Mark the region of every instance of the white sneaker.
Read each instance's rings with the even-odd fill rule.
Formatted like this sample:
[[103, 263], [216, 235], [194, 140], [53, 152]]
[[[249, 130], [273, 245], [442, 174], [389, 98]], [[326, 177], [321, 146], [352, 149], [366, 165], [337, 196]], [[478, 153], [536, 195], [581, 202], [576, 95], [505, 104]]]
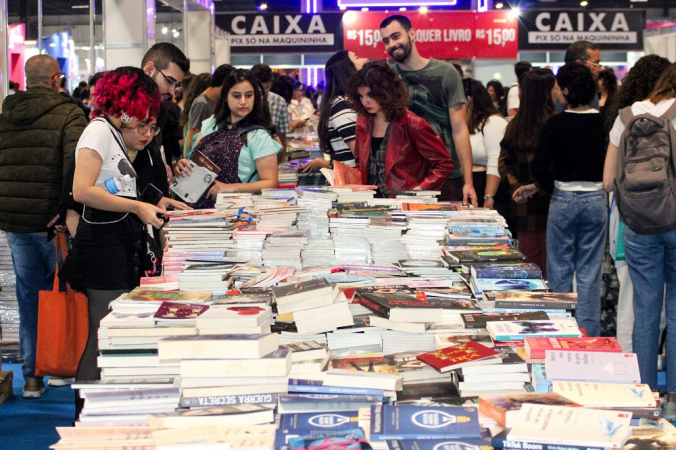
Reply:
[[70, 385], [74, 383], [75, 379], [73, 378], [68, 378], [53, 376], [51, 376], [47, 383], [49, 386], [53, 386], [58, 387]]

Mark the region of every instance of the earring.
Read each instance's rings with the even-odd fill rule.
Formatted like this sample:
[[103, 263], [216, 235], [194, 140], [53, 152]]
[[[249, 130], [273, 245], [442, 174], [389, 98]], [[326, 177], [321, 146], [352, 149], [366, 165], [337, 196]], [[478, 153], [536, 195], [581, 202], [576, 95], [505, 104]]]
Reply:
[[120, 118], [123, 123], [127, 124], [131, 122], [132, 122], [133, 118], [132, 117], [128, 115], [123, 111]]

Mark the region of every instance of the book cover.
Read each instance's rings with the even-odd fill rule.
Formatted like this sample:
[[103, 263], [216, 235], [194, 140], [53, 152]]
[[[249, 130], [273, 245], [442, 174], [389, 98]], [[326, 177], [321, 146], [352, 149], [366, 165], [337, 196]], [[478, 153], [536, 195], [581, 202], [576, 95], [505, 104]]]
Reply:
[[436, 349], [441, 349], [472, 341], [478, 342], [487, 347], [493, 347], [494, 345], [492, 339], [487, 334], [434, 334], [435, 342]]
[[479, 438], [481, 435], [477, 407], [433, 407], [374, 405], [371, 409], [371, 430], [370, 439], [377, 441], [407, 439], [433, 439], [456, 438]]
[[551, 444], [528, 441], [516, 441], [508, 439], [509, 429], [506, 429], [494, 435], [491, 439], [491, 444], [495, 450], [510, 449], [524, 449], [547, 450], [606, 450], [606, 448], [601, 446], [577, 445], [567, 444]]
[[514, 425], [508, 435], [508, 440], [555, 444], [566, 444], [596, 446], [610, 448], [620, 448], [626, 443], [632, 432], [630, 424], [631, 420], [631, 414], [623, 412], [583, 408], [531, 404], [525, 403], [522, 407], [515, 420]]
[[479, 313], [461, 314], [461, 315], [465, 328], [486, 328], [486, 323], [490, 321], [503, 321], [507, 322], [512, 321], [537, 320], [546, 320], [550, 318], [544, 311], [534, 311], [533, 312], [521, 313]]
[[375, 357], [345, 358], [331, 358], [331, 367], [334, 369], [339, 369], [356, 371], [380, 373], [399, 374], [395, 365], [390, 363], [387, 357], [381, 356], [377, 356]]
[[192, 321], [209, 309], [209, 305], [185, 303], [163, 302], [157, 311], [154, 315], [154, 319], [165, 321]]
[[565, 397], [556, 393], [514, 393], [516, 394], [492, 395], [483, 395], [479, 396], [479, 412], [491, 418], [504, 427], [511, 428], [518, 412], [524, 403], [553, 405], [560, 406], [580, 407], [581, 405], [572, 401]]
[[387, 443], [390, 450], [493, 450], [490, 437], [482, 437], [480, 438], [462, 438], [440, 439], [425, 439], [387, 440]]
[[427, 299], [423, 300], [410, 295], [388, 294], [363, 293], [359, 299], [359, 303], [378, 315], [387, 319], [398, 321], [421, 322], [441, 322], [442, 311], [438, 304], [432, 302]]
[[559, 309], [566, 309], [568, 310], [575, 309], [577, 304], [577, 293], [532, 292], [520, 290], [498, 291], [493, 294], [496, 307], [502, 308]]
[[[189, 203], [195, 203], [203, 196], [206, 191], [216, 180], [218, 174], [206, 167], [200, 165], [194, 160], [189, 161], [192, 171], [190, 176], [182, 177], [173, 177], [170, 188], [178, 197]], [[213, 166], [210, 160], [210, 166]]]
[[474, 278], [516, 279], [542, 279], [542, 270], [535, 263], [496, 263], [479, 263], [471, 265], [471, 273]]
[[[528, 291], [547, 290], [548, 288], [542, 279], [501, 279], [479, 278], [474, 278], [473, 281], [478, 293], [479, 292], [489, 291], [520, 290]], [[496, 300], [496, 307], [498, 305]]]
[[204, 302], [212, 297], [212, 292], [188, 291], [184, 291], [172, 290], [172, 291], [153, 289], [150, 287], [136, 287], [124, 297], [124, 301], [135, 301], [158, 302], [182, 302], [186, 303], [199, 302]]
[[287, 431], [333, 430], [341, 430], [350, 429], [358, 427], [359, 412], [355, 411], [345, 411], [338, 413], [310, 413], [288, 414], [282, 414], [281, 417], [280, 429]]
[[393, 364], [397, 369], [398, 373], [404, 376], [404, 381], [410, 381], [431, 379], [440, 377], [439, 373], [434, 368], [417, 358], [420, 352], [409, 352], [411, 351], [391, 354], [386, 356], [392, 365]]
[[445, 372], [473, 364], [484, 364], [499, 361], [496, 357], [498, 352], [474, 341], [470, 341], [464, 343], [434, 351], [434, 352], [423, 353], [417, 356], [418, 359], [433, 367], [441, 372]]
[[288, 440], [288, 448], [291, 450], [312, 450], [320, 448], [324, 449], [361, 450], [363, 445], [368, 445], [365, 436], [364, 431], [355, 425], [353, 428], [342, 430], [328, 430], [317, 433], [313, 433], [290, 437]]
[[603, 408], [622, 407], [656, 407], [656, 400], [649, 386], [645, 384], [598, 383], [586, 382], [570, 382], [552, 381], [552, 391], [565, 397], [586, 407], [599, 407]]
[[618, 341], [613, 337], [593, 337], [561, 338], [553, 337], [549, 338], [533, 337], [529, 337], [525, 339], [525, 351], [528, 358], [538, 360], [545, 360], [545, 350], [576, 351], [599, 352], [622, 353], [622, 349]]
[[566, 337], [580, 337], [581, 333], [574, 321], [567, 319], [551, 319], [547, 320], [520, 321], [508, 322], [487, 322], [486, 328], [492, 338], [496, 341], [522, 341], [528, 336], [551, 337], [559, 336]]
[[606, 382], [636, 384], [641, 383], [637, 356], [633, 353], [604, 353], [569, 351], [556, 351], [548, 350], [545, 354], [545, 366], [547, 381], [559, 381]]
[[[527, 364], [511, 347], [507, 346], [492, 348], [499, 354], [495, 355], [500, 358], [493, 364], [467, 367], [461, 368], [461, 374], [465, 377], [465, 381], [476, 381], [468, 378], [476, 375], [491, 374], [497, 376], [504, 376], [504, 374], [523, 373], [527, 372]], [[479, 381], [478, 377], [474, 377]]]
[[517, 250], [508, 248], [509, 249], [481, 250], [473, 250], [451, 251], [447, 252], [447, 254], [453, 261], [461, 263], [481, 262], [504, 261], [515, 261], [526, 260], [525, 256]]
[[274, 297], [278, 303], [286, 303], [300, 300], [325, 293], [326, 292], [331, 293], [332, 291], [331, 285], [323, 278], [320, 278], [311, 280], [287, 285], [274, 287], [271, 290]]

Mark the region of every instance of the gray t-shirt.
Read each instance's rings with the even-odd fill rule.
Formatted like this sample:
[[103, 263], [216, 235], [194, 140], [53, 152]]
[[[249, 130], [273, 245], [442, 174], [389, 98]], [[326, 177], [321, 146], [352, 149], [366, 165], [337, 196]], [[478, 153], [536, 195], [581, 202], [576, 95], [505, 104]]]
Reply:
[[188, 123], [189, 129], [200, 129], [203, 121], [213, 115], [215, 111], [215, 105], [208, 97], [202, 94], [196, 97], [191, 106], [189, 114], [189, 119]]
[[422, 69], [415, 71], [403, 71], [396, 64], [394, 68], [407, 85], [410, 95], [409, 108], [412, 112], [428, 121], [434, 130], [444, 142], [454, 163], [454, 170], [450, 178], [456, 178], [461, 176], [462, 172], [452, 135], [450, 122], [449, 107], [466, 102], [462, 81], [456, 69], [450, 64], [438, 60], [430, 59], [429, 63]]

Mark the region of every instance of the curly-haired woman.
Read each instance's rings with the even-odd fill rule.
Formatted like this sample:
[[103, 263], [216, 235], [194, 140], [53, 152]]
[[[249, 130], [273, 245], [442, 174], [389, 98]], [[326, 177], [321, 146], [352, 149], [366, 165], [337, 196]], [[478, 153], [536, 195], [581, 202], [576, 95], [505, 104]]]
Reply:
[[559, 100], [566, 108], [565, 112], [551, 117], [544, 125], [531, 166], [531, 170], [539, 188], [552, 196], [549, 210], [546, 235], [548, 284], [554, 292], [573, 292], [573, 276], [577, 281], [578, 300], [575, 315], [579, 326], [585, 329], [588, 336], [601, 336], [601, 299], [600, 282], [608, 219], [607, 196], [602, 185], [605, 154], [603, 120], [598, 110], [592, 109], [590, 105], [597, 92], [597, 86], [590, 69], [583, 64], [571, 63], [563, 66], [557, 73]]
[[405, 84], [386, 63], [369, 62], [351, 78], [347, 93], [358, 115], [356, 132], [355, 157], [359, 165], [363, 184], [377, 185], [381, 194], [386, 195], [388, 191], [405, 190], [440, 190], [453, 170], [453, 163], [442, 141], [427, 122], [407, 109], [409, 95]]
[[156, 120], [160, 107], [161, 97], [156, 83], [139, 68], [123, 67], [104, 74], [97, 84], [93, 114], [96, 118], [89, 123], [78, 142], [75, 155], [76, 161], [73, 183], [73, 199], [84, 205], [82, 218], [79, 222], [72, 249], [60, 275], [87, 294], [89, 301], [89, 338], [76, 375], [78, 380], [98, 380], [100, 372], [97, 366], [97, 332], [100, 321], [108, 312], [108, 302], [138, 286], [144, 268], [146, 226], [161, 227], [167, 206], [186, 209], [185, 205], [160, 195], [157, 205], [140, 201], [137, 185], [143, 179], [152, 177], [152, 164], [141, 166], [133, 165], [140, 153], [152, 139], [157, 129]]

